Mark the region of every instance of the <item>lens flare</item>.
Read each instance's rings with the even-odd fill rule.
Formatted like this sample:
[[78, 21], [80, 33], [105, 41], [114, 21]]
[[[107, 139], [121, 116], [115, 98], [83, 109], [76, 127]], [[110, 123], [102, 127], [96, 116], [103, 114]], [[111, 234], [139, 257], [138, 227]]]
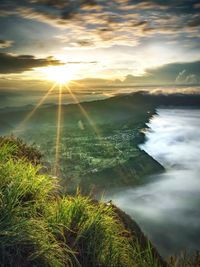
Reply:
[[61, 124], [62, 106], [62, 85], [60, 84], [59, 88], [58, 105], [57, 123], [56, 143], [55, 154], [55, 158], [54, 173], [55, 175], [59, 175], [60, 171], [60, 158], [61, 142], [60, 144], [61, 136]]
[[31, 112], [29, 113], [28, 114], [23, 120], [21, 123], [20, 121], [20, 123], [15, 130], [15, 132], [22, 130], [25, 124], [27, 123], [37, 110], [44, 102], [51, 92], [55, 89], [56, 85], [57, 84], [53, 84], [52, 86], [47, 92], [40, 100]]
[[43, 79], [53, 81], [59, 84], [65, 84], [72, 80], [75, 76], [76, 68], [71, 66], [69, 67], [65, 65], [61, 65], [63, 66], [51, 66], [39, 68], [37, 68], [41, 74]]

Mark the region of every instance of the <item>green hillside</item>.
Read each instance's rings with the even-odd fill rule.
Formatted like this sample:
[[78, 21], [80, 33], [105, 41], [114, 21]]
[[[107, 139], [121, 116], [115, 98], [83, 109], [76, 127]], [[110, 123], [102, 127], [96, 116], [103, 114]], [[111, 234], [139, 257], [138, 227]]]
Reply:
[[188, 259], [184, 253], [181, 258], [171, 257], [169, 260], [170, 263], [166, 263], [140, 229], [136, 222], [126, 214], [110, 202], [107, 203], [99, 202], [88, 197], [82, 196], [78, 190], [76, 196], [65, 195], [61, 194], [60, 180], [45, 173], [40, 163], [41, 155], [34, 147], [29, 147], [20, 140], [12, 137], [0, 137], [0, 266], [3, 267], [168, 267], [200, 267], [199, 261], [200, 257], [199, 252], [192, 259]]
[[69, 266], [98, 267], [96, 266], [109, 267], [158, 266], [160, 259], [156, 251], [147, 240], [143, 237], [143, 245], [135, 234], [126, 228], [115, 207], [110, 204], [106, 204], [92, 200], [88, 197], [82, 197], [79, 192], [75, 197], [60, 195], [59, 180], [48, 175], [44, 174], [39, 164], [40, 158], [40, 153], [33, 148], [27, 146], [20, 141], [12, 138], [1, 138], [0, 143], [0, 193], [1, 197], [0, 214], [0, 266], [12, 267], [41, 266], [53, 266], [51, 267]]

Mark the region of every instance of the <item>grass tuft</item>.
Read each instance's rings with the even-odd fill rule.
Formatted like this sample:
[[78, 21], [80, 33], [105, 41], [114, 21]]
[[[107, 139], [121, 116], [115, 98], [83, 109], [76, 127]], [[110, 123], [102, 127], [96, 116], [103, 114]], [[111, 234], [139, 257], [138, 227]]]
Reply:
[[55, 203], [49, 214], [48, 220], [53, 229], [57, 229], [59, 226], [59, 231], [55, 232], [59, 238], [75, 251], [77, 259], [82, 266], [89, 266], [94, 267], [98, 266], [123, 267], [134, 267], [133, 247], [126, 235], [126, 231], [120, 221], [118, 221], [111, 207], [108, 206], [102, 203], [98, 204], [86, 197], [78, 195], [74, 197], [64, 197]]

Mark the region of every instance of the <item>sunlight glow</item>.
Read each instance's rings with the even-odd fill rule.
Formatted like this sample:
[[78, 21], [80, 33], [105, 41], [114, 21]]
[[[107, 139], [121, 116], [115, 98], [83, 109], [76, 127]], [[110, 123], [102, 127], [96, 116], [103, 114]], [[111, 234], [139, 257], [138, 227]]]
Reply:
[[[65, 90], [62, 89], [67, 89], [68, 92], [71, 96], [74, 101], [75, 104], [77, 104], [81, 112], [84, 116], [94, 131], [100, 143], [101, 143], [101, 133], [100, 129], [98, 129], [95, 123], [89, 114], [80, 102], [76, 95], [71, 90], [69, 85], [60, 83], [55, 83], [46, 93], [40, 100], [36, 105], [32, 111], [28, 113], [26, 117], [24, 119], [18, 126], [15, 130], [16, 131], [21, 131], [24, 127], [27, 122], [28, 122], [38, 109], [44, 102], [51, 92], [55, 90], [58, 85], [59, 87], [58, 97], [57, 114], [57, 125], [55, 145], [55, 159], [54, 164], [53, 173], [55, 176], [59, 176], [61, 171], [60, 168], [60, 162], [62, 153], [61, 150], [62, 142], [61, 144], [62, 126], [62, 96]], [[79, 83], [75, 82], [76, 85], [79, 85]], [[122, 171], [125, 168], [121, 167]], [[105, 141], [101, 144], [104, 145]], [[72, 84], [74, 83], [72, 80]], [[109, 145], [109, 142], [105, 142], [108, 143]]]
[[69, 67], [70, 66], [64, 65], [60, 65], [62, 66], [51, 66], [39, 68], [38, 69], [42, 75], [45, 80], [48, 80], [53, 81], [59, 84], [63, 84], [67, 83], [72, 80], [75, 76], [77, 69], [74, 65]]
[[61, 135], [61, 122], [62, 104], [62, 84], [60, 84], [59, 88], [58, 105], [57, 123], [56, 143], [55, 154], [55, 158], [54, 173], [57, 177], [59, 175], [60, 169], [60, 158], [61, 142], [60, 143]]
[[40, 100], [33, 109], [33, 110], [30, 111], [20, 124], [16, 127], [15, 132], [22, 130], [24, 126], [30, 119], [38, 109], [44, 102], [52, 91], [55, 89], [56, 85], [57, 84], [53, 84], [52, 86], [47, 92]]
[[75, 104], [77, 104], [80, 110], [85, 117], [89, 123], [91, 127], [92, 127], [98, 138], [100, 138], [101, 134], [100, 136], [100, 132], [95, 125], [95, 124], [88, 114], [87, 112], [83, 107], [78, 99], [73, 93], [69, 86], [65, 86], [65, 87], [68, 91], [73, 99]]

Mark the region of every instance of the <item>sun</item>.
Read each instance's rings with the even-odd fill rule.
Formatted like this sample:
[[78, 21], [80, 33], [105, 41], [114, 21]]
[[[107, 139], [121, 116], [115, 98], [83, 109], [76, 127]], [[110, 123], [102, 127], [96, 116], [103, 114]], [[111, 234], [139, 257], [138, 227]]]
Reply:
[[75, 76], [75, 68], [74, 68], [64, 65], [60, 66], [51, 66], [40, 68], [39, 69], [44, 79], [48, 80], [53, 81], [59, 84], [65, 84], [71, 81]]

